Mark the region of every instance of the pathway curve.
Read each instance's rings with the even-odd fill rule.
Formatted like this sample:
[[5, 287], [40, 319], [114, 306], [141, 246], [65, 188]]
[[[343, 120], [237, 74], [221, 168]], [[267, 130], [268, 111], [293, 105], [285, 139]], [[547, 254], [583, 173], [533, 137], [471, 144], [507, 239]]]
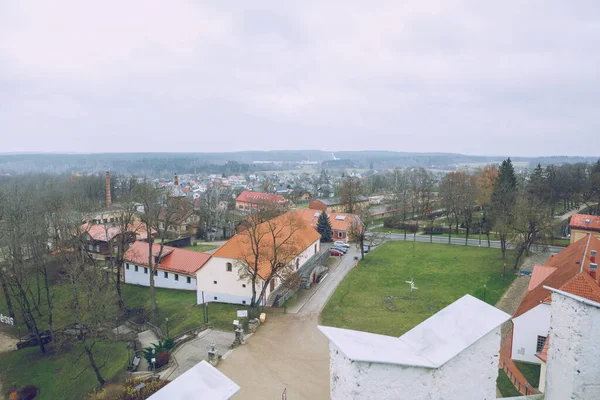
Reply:
[[[138, 339], [141, 344], [142, 348], [150, 347], [153, 344], [159, 344], [159, 339], [153, 331], [149, 329], [138, 334]], [[142, 356], [137, 371], [142, 372], [147, 372], [149, 366], [147, 360]]]

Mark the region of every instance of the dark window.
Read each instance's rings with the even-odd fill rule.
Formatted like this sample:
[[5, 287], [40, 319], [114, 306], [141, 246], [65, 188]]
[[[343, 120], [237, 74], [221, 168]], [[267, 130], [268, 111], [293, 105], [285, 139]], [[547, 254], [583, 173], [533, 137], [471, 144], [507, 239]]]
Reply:
[[127, 262], [126, 267], [126, 269], [129, 270], [130, 268], [130, 266]]
[[246, 284], [242, 284], [242, 287], [245, 288], [246, 286]]
[[154, 273], [155, 276], [158, 276], [158, 270], [155, 270]]
[[164, 272], [164, 278], [167, 279], [168, 279], [168, 272]]
[[177, 274], [176, 273], [174, 277], [175, 281], [178, 281], [179, 279], [179, 275]]
[[217, 300], [217, 297], [214, 297], [214, 300]]
[[189, 277], [187, 277], [187, 282], [188, 284], [191, 283], [191, 278]]
[[243, 304], [246, 304], [246, 301], [242, 301]]
[[232, 263], [228, 263], [230, 262], [226, 263], [226, 271], [231, 272], [232, 270]]
[[148, 274], [148, 268], [144, 268], [144, 273], [147, 274]]
[[138, 267], [136, 264], [135, 268], [135, 272], [138, 272]]
[[217, 281], [213, 281], [215, 285], [216, 283], [217, 285]]
[[546, 338], [546, 336], [539, 336], [538, 334], [537, 339], [536, 353], [540, 353], [542, 351], [545, 344]]
[[338, 233], [338, 237], [341, 238], [343, 238], [343, 232], [339, 231]]

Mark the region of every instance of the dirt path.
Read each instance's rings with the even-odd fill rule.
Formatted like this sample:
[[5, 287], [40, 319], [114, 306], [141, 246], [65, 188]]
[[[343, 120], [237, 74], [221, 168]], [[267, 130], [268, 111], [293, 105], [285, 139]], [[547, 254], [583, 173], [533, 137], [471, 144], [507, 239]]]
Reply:
[[[11, 336], [9, 336], [2, 332], [0, 332], [0, 353], [16, 350], [16, 345], [18, 342], [18, 340]], [[2, 377], [0, 373], [0, 400], [5, 400], [4, 393], [4, 389], [2, 385]]]
[[244, 345], [237, 348], [218, 365], [218, 369], [241, 387], [240, 391], [234, 398], [256, 400], [281, 398], [283, 390], [287, 389], [287, 398], [297, 400], [325, 399], [329, 397], [329, 350], [327, 338], [317, 329], [318, 315], [269, 314], [269, 320]]

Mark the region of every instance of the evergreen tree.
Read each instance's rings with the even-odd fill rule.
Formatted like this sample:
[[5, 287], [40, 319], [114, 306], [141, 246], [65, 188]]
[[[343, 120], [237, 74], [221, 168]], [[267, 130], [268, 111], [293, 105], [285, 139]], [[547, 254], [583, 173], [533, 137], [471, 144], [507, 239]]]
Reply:
[[317, 230], [321, 235], [321, 242], [331, 242], [333, 238], [333, 231], [329, 219], [325, 210], [324, 209], [318, 219]]
[[497, 177], [491, 199], [490, 214], [494, 226], [500, 237], [502, 254], [504, 259], [506, 248], [506, 244], [513, 220], [517, 195], [517, 181], [511, 160], [509, 158], [503, 161], [499, 169], [498, 177]]

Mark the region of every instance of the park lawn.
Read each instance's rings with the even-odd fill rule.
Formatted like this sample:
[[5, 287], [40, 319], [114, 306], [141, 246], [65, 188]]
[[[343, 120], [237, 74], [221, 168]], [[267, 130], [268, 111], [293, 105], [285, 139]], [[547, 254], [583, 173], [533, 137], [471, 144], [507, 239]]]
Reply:
[[[452, 238], [466, 238], [466, 233], [461, 229], [462, 232], [460, 232], [457, 234], [454, 232], [452, 232]], [[491, 232], [490, 235], [490, 240], [493, 241], [499, 241], [500, 239], [499, 235], [495, 232]], [[479, 238], [479, 234], [470, 233], [469, 238], [470, 239], [478, 240]], [[481, 236], [482, 246], [484, 242], [487, 243], [487, 237], [483, 232]], [[446, 234], [442, 234], [438, 235], [433, 235], [435, 236], [442, 237], [446, 237], [446, 238], [450, 235]]]
[[295, 206], [297, 209], [304, 209], [309, 207], [309, 203], [307, 202], [305, 203], [296, 203]]
[[[486, 302], [493, 305], [499, 300], [514, 278], [514, 274], [510, 273], [503, 282], [503, 262], [500, 250], [495, 249], [438, 244], [391, 241], [383, 244], [368, 255], [347, 275], [325, 307], [321, 317], [323, 325], [359, 330], [394, 336], [399, 336], [467, 293], [482, 299], [484, 294], [484, 284], [487, 285], [486, 294]], [[404, 282], [413, 278], [417, 289], [413, 294], [413, 305], [409, 304], [409, 285]]]
[[[84, 399], [98, 384], [93, 370], [89, 368], [78, 377], [79, 373], [90, 364], [86, 355], [80, 356], [82, 348], [80, 344], [76, 344], [58, 354], [53, 354], [53, 347], [49, 345], [47, 354], [42, 355], [38, 347], [32, 347], [6, 353], [0, 354], [0, 363], [2, 363], [2, 381], [5, 394], [14, 386], [21, 387], [28, 385], [35, 385], [40, 389], [39, 400], [71, 399], [75, 400]], [[125, 342], [106, 342], [98, 341], [95, 346], [96, 358], [99, 364], [106, 363], [101, 369], [102, 376], [107, 381], [114, 378], [127, 368], [128, 360], [128, 354]]]
[[523, 375], [528, 382], [535, 388], [537, 388], [539, 383], [541, 365], [537, 364], [530, 363], [518, 361], [514, 361], [516, 366]]
[[516, 397], [523, 395], [515, 388], [510, 379], [507, 375], [503, 369], [499, 369], [498, 372], [497, 383], [497, 387], [503, 397]]
[[200, 244], [199, 245], [189, 246], [185, 247], [184, 249], [201, 252], [213, 250], [218, 248], [219, 247], [218, 245]]
[[[165, 318], [169, 317], [169, 336], [174, 336], [201, 325], [204, 323], [204, 307], [196, 304], [197, 300], [197, 292], [193, 291], [156, 288], [156, 297], [158, 308], [158, 314], [152, 317], [151, 321], [156, 325], [166, 334], [166, 323]], [[248, 309], [244, 306], [220, 303], [209, 303], [208, 307], [209, 321], [215, 328], [225, 330], [232, 330], [232, 324], [237, 315], [236, 310]], [[124, 301], [128, 308], [135, 308], [142, 307], [148, 312], [151, 308], [148, 287], [136, 285], [124, 285], [122, 291]]]

